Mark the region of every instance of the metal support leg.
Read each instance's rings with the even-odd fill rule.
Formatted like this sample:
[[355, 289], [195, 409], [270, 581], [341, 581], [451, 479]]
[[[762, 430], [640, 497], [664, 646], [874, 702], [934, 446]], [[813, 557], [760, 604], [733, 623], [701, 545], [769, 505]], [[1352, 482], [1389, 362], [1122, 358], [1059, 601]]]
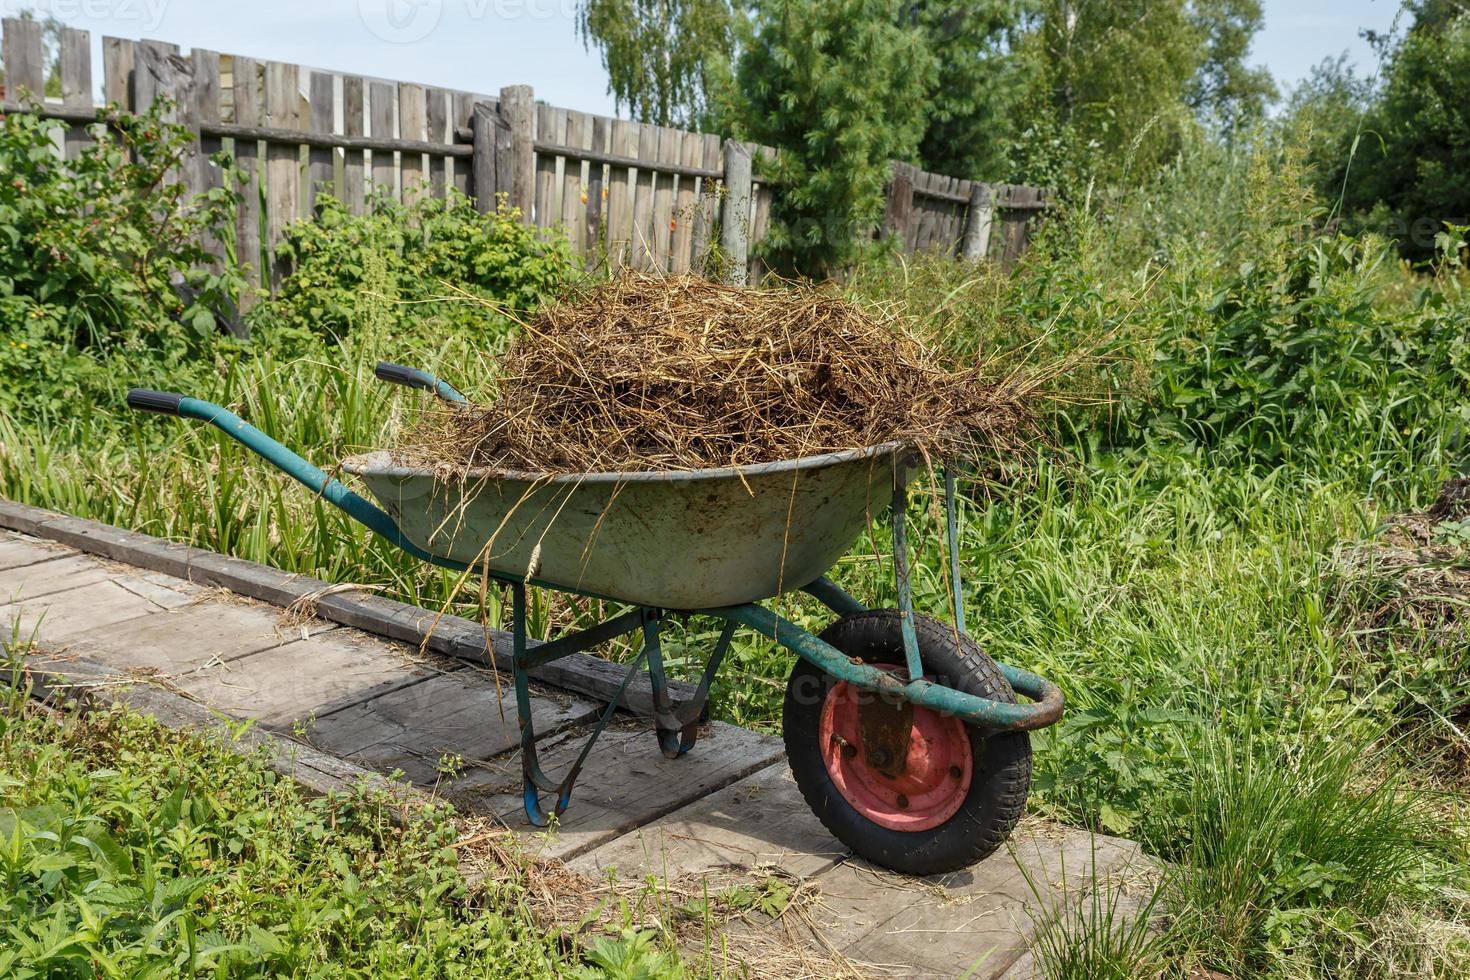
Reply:
[[900, 612], [901, 631], [909, 679], [916, 680], [923, 677], [922, 663], [918, 648], [914, 619], [906, 536], [906, 473], [901, 466], [895, 474], [892, 510], [895, 575], [898, 604]]
[[[681, 705], [673, 705], [668, 695], [657, 637], [650, 646], [649, 664], [655, 705], [655, 725], [660, 748], [666, 758], [678, 758], [690, 751], [697, 741], [699, 724], [704, 712], [713, 678], [717, 674], [739, 624], [726, 620], [693, 696]], [[655, 657], [659, 657], [655, 671]]]
[[[527, 672], [530, 664], [526, 639], [526, 597], [524, 583], [512, 583], [513, 670], [519, 723], [523, 774], [523, 805], [528, 820], [533, 826], [546, 827], [550, 819], [541, 806], [538, 794], [542, 791], [556, 794], [554, 813], [559, 816], [569, 805], [571, 793], [585, 761], [623, 697], [632, 679], [642, 667], [647, 651], [647, 646], [628, 668], [617, 692], [607, 704], [574, 763], [559, 782], [548, 777], [539, 766]], [[644, 609], [641, 613], [646, 631], [649, 623], [657, 624], [656, 613]]]
[[947, 544], [948, 546], [954, 623], [958, 632], [963, 635], [966, 631], [964, 613], [962, 584], [958, 546], [958, 536], [955, 497], [955, 483], [952, 471], [948, 466], [943, 469], [943, 479], [945, 500]]
[[655, 713], [655, 729], [660, 749], [666, 758], [676, 758], [682, 754], [680, 749], [681, 737], [680, 728], [674, 719], [667, 687], [667, 681], [661, 651], [661, 623], [657, 620], [651, 620], [644, 623], [645, 651], [647, 656], [651, 690]]

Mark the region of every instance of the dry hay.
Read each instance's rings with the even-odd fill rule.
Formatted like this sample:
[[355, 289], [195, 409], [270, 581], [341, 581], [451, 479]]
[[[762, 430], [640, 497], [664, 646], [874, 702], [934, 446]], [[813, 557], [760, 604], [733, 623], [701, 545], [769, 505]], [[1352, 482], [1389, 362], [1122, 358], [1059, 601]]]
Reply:
[[1449, 534], [1470, 517], [1470, 478], [1448, 480], [1429, 510], [1395, 515], [1387, 520], [1381, 536], [1340, 550], [1337, 563], [1343, 579], [1338, 598], [1358, 608], [1353, 631], [1372, 642], [1406, 642], [1433, 647], [1464, 646], [1470, 621], [1470, 549], [1461, 535]]
[[1034, 378], [986, 378], [984, 366], [953, 371], [893, 321], [875, 317], [822, 288], [798, 286], [764, 290], [729, 287], [694, 277], [666, 277], [629, 273], [544, 308], [503, 358], [490, 402], [467, 410], [428, 413], [403, 438], [394, 455], [399, 462], [434, 467], [444, 474], [479, 466], [501, 471], [564, 473], [683, 469], [761, 463], [904, 440], [931, 456], [1004, 457], [1022, 449], [1035, 430], [1029, 404], [1040, 382]]
[[597, 937], [614, 936], [631, 927], [659, 935], [662, 947], [676, 949], [688, 965], [706, 965], [724, 974], [737, 965], [742, 976], [788, 980], [873, 976], [872, 965], [853, 962], [824, 941], [822, 923], [823, 904], [817, 884], [772, 865], [728, 865], [701, 873], [623, 878], [616, 876], [594, 877], [570, 869], [559, 860], [534, 857], [527, 848], [528, 841], [491, 819], [456, 817], [460, 839], [453, 845], [471, 892], [490, 891], [508, 883], [524, 890], [524, 906], [543, 929], [555, 936], [565, 952], [579, 956]]

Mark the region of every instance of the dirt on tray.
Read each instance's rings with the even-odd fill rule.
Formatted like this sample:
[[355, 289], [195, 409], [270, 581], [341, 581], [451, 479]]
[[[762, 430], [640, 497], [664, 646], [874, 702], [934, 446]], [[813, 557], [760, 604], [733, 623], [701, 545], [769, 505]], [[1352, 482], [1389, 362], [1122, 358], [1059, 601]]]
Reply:
[[985, 365], [953, 367], [891, 317], [880, 316], [844, 300], [827, 288], [792, 285], [769, 289], [732, 288], [695, 277], [628, 273], [543, 308], [504, 357], [488, 400], [467, 410], [428, 412], [403, 435], [394, 454], [398, 462], [434, 467], [447, 475], [473, 467], [544, 473], [673, 470], [763, 463], [902, 440], [933, 457], [1008, 458], [1029, 444], [1036, 433], [1032, 406], [1045, 379], [1034, 376], [992, 377]]

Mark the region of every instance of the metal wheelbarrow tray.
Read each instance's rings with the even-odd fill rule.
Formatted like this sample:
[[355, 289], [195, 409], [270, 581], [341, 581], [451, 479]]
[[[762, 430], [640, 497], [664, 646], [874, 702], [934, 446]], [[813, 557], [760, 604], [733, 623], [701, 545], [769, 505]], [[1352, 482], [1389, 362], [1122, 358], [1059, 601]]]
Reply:
[[[738, 627], [749, 628], [797, 654], [786, 692], [782, 731], [793, 775], [813, 811], [837, 837], [867, 859], [902, 872], [928, 874], [954, 870], [986, 856], [1004, 841], [1025, 807], [1031, 761], [1028, 731], [1053, 724], [1064, 708], [1059, 688], [1033, 673], [991, 660], [964, 631], [953, 474], [944, 474], [953, 625], [913, 613], [906, 541], [906, 487], [913, 451], [898, 443], [749, 467], [555, 476], [474, 469], [448, 478], [427, 469], [395, 465], [386, 451], [351, 457], [341, 467], [365, 483], [379, 507], [222, 407], [178, 394], [132, 389], [126, 401], [136, 409], [208, 421], [401, 549], [437, 566], [480, 573], [510, 586], [514, 682], [520, 723], [525, 813], [536, 827], [550, 823], [539, 794], [555, 794], [554, 814], [564, 812], [583, 763], [622, 695], [611, 700], [576, 760], [559, 780], [547, 776], [538, 764], [527, 671], [627, 633], [642, 632], [643, 648], [623, 677], [623, 690], [647, 663], [660, 749], [674, 759], [693, 748], [713, 679]], [[823, 576], [871, 523], [891, 508], [897, 609], [871, 610]], [[712, 617], [724, 623], [692, 699], [675, 706], [669, 697], [660, 645], [661, 621], [671, 612]], [[531, 647], [525, 630], [528, 585], [598, 598], [632, 607], [598, 625]], [[758, 602], [797, 589], [809, 593], [840, 617], [818, 636], [781, 617]], [[382, 362], [376, 373], [383, 380], [428, 390], [455, 406], [466, 404], [458, 390], [424, 372]]]

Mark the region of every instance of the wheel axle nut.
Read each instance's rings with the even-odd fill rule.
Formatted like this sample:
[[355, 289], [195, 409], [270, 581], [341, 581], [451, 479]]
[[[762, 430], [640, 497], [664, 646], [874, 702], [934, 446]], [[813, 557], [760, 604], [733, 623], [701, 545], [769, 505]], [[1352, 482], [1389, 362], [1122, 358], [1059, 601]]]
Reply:
[[906, 795], [902, 794], [899, 794], [896, 801], [897, 805], [900, 809], [907, 809], [909, 805], [909, 801]]

